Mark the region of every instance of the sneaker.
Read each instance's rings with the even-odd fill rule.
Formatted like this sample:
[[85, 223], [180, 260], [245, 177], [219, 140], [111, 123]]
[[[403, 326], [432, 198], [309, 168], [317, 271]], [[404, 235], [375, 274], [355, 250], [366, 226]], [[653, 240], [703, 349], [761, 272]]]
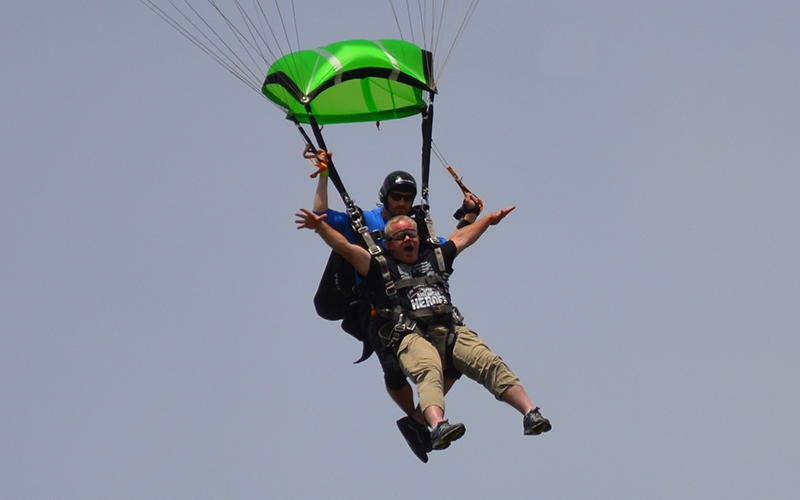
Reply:
[[451, 424], [446, 420], [442, 420], [431, 432], [432, 450], [442, 450], [447, 448], [451, 443], [464, 435], [466, 429], [462, 423]]
[[427, 452], [431, 452], [431, 435], [426, 425], [420, 424], [410, 417], [406, 416], [397, 421], [398, 428], [405, 439], [412, 452], [424, 463], [428, 462]]
[[539, 411], [539, 407], [529, 410], [524, 416], [523, 421], [524, 435], [538, 435], [542, 433], [550, 431], [552, 428], [550, 421], [542, 416]]

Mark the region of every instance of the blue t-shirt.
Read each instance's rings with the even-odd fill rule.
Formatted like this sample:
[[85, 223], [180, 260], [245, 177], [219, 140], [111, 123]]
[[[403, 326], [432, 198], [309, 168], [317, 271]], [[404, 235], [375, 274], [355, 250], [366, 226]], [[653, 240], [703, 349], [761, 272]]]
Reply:
[[[325, 222], [334, 229], [344, 235], [349, 242], [353, 243], [357, 243], [355, 233], [350, 225], [350, 221], [346, 213], [329, 209], [323, 213], [327, 214]], [[364, 220], [368, 229], [370, 232], [379, 231], [383, 231], [386, 223], [382, 215], [382, 207], [378, 207], [369, 211], [364, 211]], [[441, 236], [437, 238], [441, 244], [444, 244], [447, 240]], [[382, 240], [375, 242], [381, 244]]]
[[[346, 213], [329, 209], [323, 213], [327, 214], [325, 222], [334, 229], [344, 235], [349, 242], [353, 243], [357, 243], [355, 233], [351, 227], [349, 218]], [[382, 216], [382, 207], [378, 207], [369, 211], [364, 211], [364, 220], [369, 231], [372, 232], [378, 230], [383, 231], [386, 222]]]

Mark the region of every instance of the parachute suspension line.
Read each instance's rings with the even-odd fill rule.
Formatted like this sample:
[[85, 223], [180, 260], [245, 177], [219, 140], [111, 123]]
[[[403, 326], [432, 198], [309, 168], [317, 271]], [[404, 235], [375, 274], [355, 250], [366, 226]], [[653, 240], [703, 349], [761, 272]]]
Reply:
[[[255, 61], [255, 59], [252, 55], [250, 56], [256, 66], [260, 68], [260, 64], [263, 63], [267, 69], [269, 65], [258, 43], [259, 36], [251, 19], [244, 9], [243, 9], [238, 0], [235, 3], [243, 20], [248, 33], [250, 37], [245, 39], [247, 43], [258, 55], [260, 59], [260, 62]], [[223, 16], [231, 29], [235, 36], [239, 30]], [[249, 56], [250, 52], [245, 48]]]
[[[206, 38], [213, 47], [231, 63], [243, 77], [247, 77], [247, 72], [252, 81], [258, 81], [259, 77], [237, 54], [225, 40], [199, 13], [187, 0], [182, 1], [203, 23], [219, 42], [227, 51], [223, 50], [205, 34], [203, 30], [190, 21], [193, 27]], [[242, 41], [244, 37], [233, 25], [230, 21], [220, 10], [213, 0], [208, 0], [208, 3], [217, 11], [228, 26], [236, 39], [245, 51], [252, 62], [258, 66], [251, 53]], [[177, 10], [179, 10], [171, 0], [168, 1]], [[181, 12], [184, 17], [189, 20], [185, 14]]]
[[[444, 156], [434, 142], [432, 140], [432, 148], [434, 153], [442, 164], [448, 171], [458, 185], [464, 195], [473, 194], [463, 182], [463, 178], [459, 177], [454, 170], [445, 159]], [[480, 212], [483, 210], [483, 201], [475, 195]], [[457, 211], [455, 215], [460, 214]]]
[[[286, 55], [285, 46], [292, 52], [295, 42], [299, 51], [300, 39], [294, 0], [291, 0], [292, 18], [295, 34], [291, 37], [289, 25], [283, 13], [286, 9], [286, 4], [282, 9], [277, 0], [273, 1], [282, 26], [276, 30], [268, 19], [275, 14], [267, 15], [262, 0], [234, 0], [227, 2], [216, 0], [139, 0], [147, 7], [207, 55], [261, 96], [267, 98], [262, 92], [263, 76], [274, 61]], [[284, 39], [281, 43], [278, 33], [282, 30]], [[298, 73], [308, 72], [297, 66]]]
[[300, 49], [299, 31], [298, 27], [296, 11], [294, 3], [294, 1], [293, 0], [291, 4], [292, 8], [292, 11], [293, 21], [295, 32], [295, 38], [298, 50]]
[[[417, 12], [416, 16], [418, 19], [420, 31], [420, 37], [421, 43], [418, 44], [414, 32], [415, 23], [412, 15], [412, 9], [408, 0], [406, 0], [406, 10], [409, 28], [411, 35], [411, 43], [417, 44], [422, 46], [422, 48], [433, 54], [432, 45], [428, 43], [428, 26], [426, 14], [427, 10], [427, 0], [417, 0]], [[431, 82], [435, 82], [436, 76], [433, 59], [427, 69], [431, 79]], [[398, 22], [398, 28], [402, 37], [402, 32]], [[431, 88], [436, 88], [434, 83]], [[434, 20], [433, 26], [436, 25]], [[394, 7], [392, 3], [393, 12]]]
[[390, 5], [392, 12], [400, 37], [400, 39], [405, 41], [405, 37], [403, 35], [402, 29], [400, 25], [396, 10], [395, 9], [394, 4], [392, 0], [389, 0]]
[[[172, 1], [168, 1], [182, 17], [199, 33], [200, 37], [191, 32], [174, 19], [175, 18], [158, 6], [151, 0], [140, 0], [143, 4], [160, 17], [168, 24], [233, 75], [252, 89], [261, 95], [260, 86], [248, 79], [245, 75], [252, 72], [243, 70], [238, 66], [240, 64], [245, 65], [239, 58], [234, 55], [239, 60], [238, 64], [223, 50], [184, 12], [177, 7]], [[209, 28], [219, 38], [220, 38], [213, 29]], [[230, 48], [222, 41], [226, 47], [230, 52]], [[202, 18], [195, 12], [195, 13], [202, 21]], [[200, 39], [201, 36], [206, 42]]]
[[407, 13], [409, 21], [409, 26], [412, 39], [412, 43], [416, 44], [413, 27], [414, 25], [412, 21], [411, 20], [411, 10], [409, 4], [409, 0], [406, 0], [406, 5]]
[[[292, 0], [292, 10], [293, 20], [295, 32], [295, 37], [298, 51], [301, 47], [297, 19], [296, 11], [295, 7], [294, 0]], [[305, 80], [305, 69], [301, 64], [300, 69], [300, 73]]]
[[[419, 18], [422, 31], [423, 48], [435, 54], [435, 42], [438, 38], [437, 27], [437, 13], [436, 0], [431, 0], [429, 9], [428, 0], [418, 0], [419, 12]], [[441, 26], [441, 18], [438, 19], [439, 26]], [[447, 0], [442, 3], [447, 6]], [[432, 70], [431, 75], [436, 75]]]
[[[403, 34], [403, 29], [400, 25], [400, 19], [397, 15], [397, 11], [394, 7], [394, 2], [391, 0], [389, 0], [389, 4], [392, 9], [392, 14], [394, 17], [394, 21], [397, 26], [397, 31], [400, 35], [400, 40], [407, 41], [405, 36]], [[408, 5], [408, 0], [406, 0], [406, 10], [409, 15], [408, 24], [411, 35], [411, 43], [414, 43], [414, 26], [411, 22], [411, 10]]]
[[440, 76], [449, 62], [470, 20], [480, 0], [471, 0], [466, 12], [459, 27], [455, 38], [434, 79], [434, 89]]
[[[252, 22], [247, 14], [241, 6], [238, 0], [235, 0], [235, 4], [249, 34], [249, 38], [244, 35], [219, 8], [213, 0], [208, 1], [217, 11], [228, 26], [231, 32], [260, 73], [263, 73], [269, 65], [258, 45], [257, 40], [253, 33], [253, 29], [251, 28]], [[256, 82], [259, 79], [259, 75], [250, 71], [252, 77]], [[253, 54], [254, 51], [260, 57], [261, 62], [257, 61]], [[249, 70], [248, 66], [243, 63], [242, 64]], [[265, 64], [263, 71], [261, 64]]]
[[[269, 53], [273, 61], [277, 59], [269, 44], [264, 38], [262, 34], [263, 28], [263, 23], [262, 19], [267, 20], [259, 0], [253, 0], [253, 5], [255, 12], [254, 16], [259, 20], [260, 31], [253, 20], [253, 16], [248, 13], [239, 0], [234, 0], [234, 3], [245, 26], [250, 36], [247, 38], [233, 23], [219, 7], [214, 0], [208, 0], [229, 27], [231, 31], [246, 51], [257, 68], [257, 73], [252, 73], [253, 79], [260, 82], [262, 76], [267, 70], [270, 64], [270, 59], [267, 58], [261, 46], [263, 45]], [[242, 39], [244, 39], [247, 43], [259, 56], [264, 65], [264, 68], [258, 63], [243, 44]], [[279, 50], [281, 46], [273, 32], [273, 37]]]
[[[256, 30], [259, 34], [265, 31], [264, 24], [269, 31], [281, 57], [285, 57], [286, 53], [283, 49], [281, 44], [261, 4], [260, 0], [253, 0], [254, 8], [258, 11], [259, 22], [262, 31]], [[275, 4], [278, 15], [282, 25], [288, 49], [288, 53], [292, 53], [291, 42], [286, 29], [281, 10], [276, 0]], [[295, 31], [295, 38], [299, 50], [300, 43], [299, 40], [299, 32], [295, 13], [294, 0], [291, 4]], [[273, 62], [279, 58], [270, 48], [268, 43], [264, 40], [262, 35], [262, 41], [269, 51], [272, 57]], [[295, 71], [304, 76], [303, 68], [297, 66], [297, 60], [292, 60], [295, 67]], [[262, 75], [266, 73], [265, 70]]]
[[[277, 37], [259, 0], [254, 0], [254, 6], [257, 10], [257, 14], [261, 28], [260, 33], [264, 32], [264, 25], [266, 24], [267, 28], [272, 36], [274, 42], [281, 57], [284, 55], [281, 45], [277, 38]], [[260, 37], [272, 57], [272, 62], [279, 58], [272, 50], [269, 43], [264, 38], [262, 34]]]
[[273, 61], [277, 59], [271, 49], [264, 37], [265, 29], [264, 30], [265, 20], [269, 26], [266, 16], [260, 3], [258, 0], [253, 0], [253, 7], [255, 11], [255, 16], [258, 21], [258, 26], [257, 28], [253, 22], [253, 27], [259, 38], [271, 56], [271, 60]]
[[423, 48], [430, 50], [430, 47], [427, 43], [427, 26], [425, 13], [427, 10], [426, 6], [423, 3], [427, 4], [427, 0], [418, 1], [418, 6], [420, 23], [421, 31], [421, 36]]
[[432, 151], [442, 165], [443, 166], [447, 167], [449, 164], [444, 157], [444, 156], [434, 141], [433, 140], [431, 141]]
[[[289, 53], [293, 52], [291, 41], [286, 28], [286, 24], [283, 17], [278, 1], [274, 0], [275, 7], [277, 11], [283, 33], [288, 46], [288, 51]], [[285, 55], [279, 45], [278, 46], [281, 51], [282, 58]], [[278, 44], [277, 37], [276, 39], [275, 39]], [[274, 38], [274, 32], [273, 35]]]
[[[450, 0], [417, 0], [416, 6], [412, 7], [409, 0], [405, 0], [405, 13], [401, 12], [403, 8], [395, 4], [395, 0], [389, 0], [390, 5], [398, 30], [400, 38], [406, 40], [402, 18], [406, 16], [411, 39], [411, 42], [434, 54], [436, 66], [430, 70], [432, 88], [436, 88], [440, 77], [450, 60], [480, 0], [460, 0], [455, 7]], [[415, 30], [421, 31], [421, 35], [416, 36]]]
[[[430, 17], [431, 21], [429, 34], [430, 38], [427, 49], [434, 53], [435, 44], [434, 41], [438, 38], [437, 31], [436, 0], [431, 1], [430, 9], [431, 13]], [[447, 0], [443, 2], [445, 6], [447, 4]], [[441, 27], [441, 20], [439, 23]]]
[[[291, 40], [287, 31], [286, 24], [279, 5], [278, 0], [274, 0], [274, 2], [281, 24], [282, 29], [288, 46], [288, 53], [292, 53], [300, 49], [299, 42], [299, 37], [297, 33], [297, 25], [294, 6], [294, 0], [291, 2], [294, 21], [295, 34], [297, 39], [297, 43], [298, 45], [296, 49], [292, 48]], [[295, 66], [295, 70], [299, 72], [298, 63], [296, 58], [292, 58]], [[286, 55], [282, 53], [282, 58]]]
[[[246, 9], [242, 6], [239, 0], [234, 0], [237, 8], [250, 34], [252, 41], [252, 45], [268, 68], [259, 71], [259, 76], [263, 74], [268, 69], [270, 62], [278, 59], [262, 33], [265, 33], [264, 27], [264, 23], [266, 16], [260, 3], [259, 0], [253, 0], [253, 8], [254, 12], [252, 15], [247, 13]], [[268, 59], [261, 47], [263, 46], [272, 58]], [[258, 21], [258, 26], [253, 19], [255, 17]], [[267, 20], [267, 26], [271, 29]], [[218, 10], [223, 17], [222, 12]], [[281, 44], [277, 44], [279, 48]]]
[[[441, 38], [442, 27], [446, 18], [446, 15], [448, 3], [449, 2], [445, 1], [442, 4], [441, 12], [439, 16], [439, 28], [435, 30], [436, 35], [434, 40], [432, 36], [431, 46], [429, 50], [434, 54], [438, 54], [439, 42]], [[433, 21], [433, 25], [436, 26], [436, 11], [434, 6], [432, 17]]]

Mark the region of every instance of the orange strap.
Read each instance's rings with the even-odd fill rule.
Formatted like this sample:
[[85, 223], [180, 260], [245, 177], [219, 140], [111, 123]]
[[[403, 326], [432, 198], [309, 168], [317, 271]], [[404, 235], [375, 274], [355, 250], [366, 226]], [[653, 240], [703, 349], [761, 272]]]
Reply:
[[[462, 191], [464, 195], [473, 194], [462, 181], [460, 177], [456, 173], [452, 167], [448, 165], [446, 167], [448, 171], [452, 176]], [[479, 197], [477, 201], [480, 210], [483, 211], [483, 202]]]
[[303, 157], [311, 162], [317, 170], [315, 173], [310, 174], [310, 178], [315, 178], [319, 175], [328, 176], [328, 167], [327, 162], [323, 161], [320, 157], [321, 149], [317, 152], [313, 151], [312, 146], [307, 144], [303, 152]]

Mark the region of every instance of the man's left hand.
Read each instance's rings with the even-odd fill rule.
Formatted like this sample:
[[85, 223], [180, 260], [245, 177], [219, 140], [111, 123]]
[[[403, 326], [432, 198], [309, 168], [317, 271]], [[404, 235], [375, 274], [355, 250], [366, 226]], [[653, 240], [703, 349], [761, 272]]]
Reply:
[[488, 220], [490, 225], [496, 225], [506, 217], [509, 213], [515, 209], [515, 206], [514, 206], [499, 210], [493, 213], [489, 214], [485, 216]]
[[298, 219], [294, 222], [298, 224], [297, 229], [307, 228], [310, 229], [317, 230], [324, 224], [324, 220], [327, 218], [327, 214], [317, 215], [310, 211], [304, 208], [299, 208], [300, 212], [295, 214]]

